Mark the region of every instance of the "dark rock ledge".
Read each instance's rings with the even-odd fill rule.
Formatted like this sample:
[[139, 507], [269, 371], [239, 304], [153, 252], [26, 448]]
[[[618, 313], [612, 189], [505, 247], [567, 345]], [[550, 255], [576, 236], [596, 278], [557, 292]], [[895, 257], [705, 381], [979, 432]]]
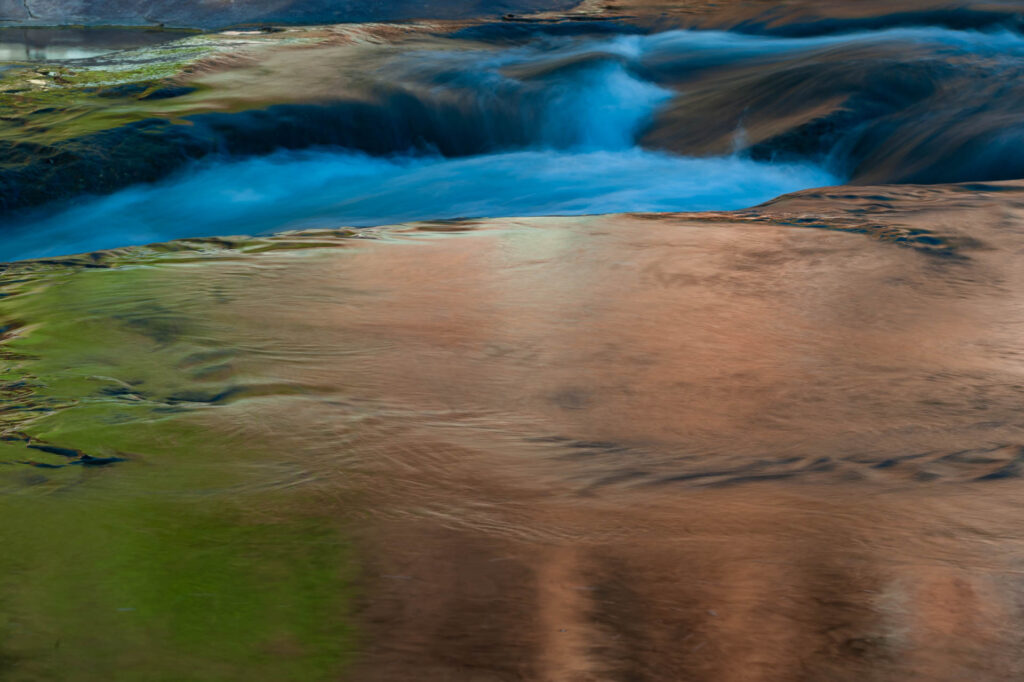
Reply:
[[575, 5], [577, 0], [150, 0], [146, 2], [135, 0], [0, 0], [0, 25], [102, 25], [149, 26], [160, 25], [212, 29], [247, 23], [323, 24], [330, 23], [398, 20], [421, 18], [448, 19], [494, 16], [508, 13], [565, 10]]

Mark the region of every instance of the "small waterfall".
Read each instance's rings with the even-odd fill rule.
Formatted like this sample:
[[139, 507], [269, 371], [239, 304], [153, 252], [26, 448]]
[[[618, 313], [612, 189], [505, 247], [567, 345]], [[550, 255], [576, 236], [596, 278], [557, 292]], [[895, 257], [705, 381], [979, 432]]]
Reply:
[[638, 134], [650, 121], [657, 106], [671, 98], [671, 92], [648, 82], [643, 81], [628, 73], [620, 62], [605, 60], [600, 64], [581, 73], [575, 81], [547, 96], [544, 108], [542, 129], [539, 138], [540, 146], [560, 149], [615, 150], [627, 149], [635, 145]]
[[1020, 177], [1023, 172], [1019, 113], [1024, 97], [1024, 36], [1002, 28], [985, 32], [911, 26], [856, 34], [782, 38], [715, 31], [671, 31], [646, 35], [543, 37], [520, 44], [494, 46], [448, 38], [444, 48], [387, 53], [368, 76], [365, 97], [314, 105], [282, 105], [244, 112], [200, 115], [173, 129], [173, 156], [186, 147], [207, 155], [159, 182], [139, 185], [64, 207], [51, 206], [7, 224], [0, 259], [26, 258], [193, 236], [263, 233], [292, 228], [376, 225], [423, 219], [745, 208], [787, 192], [850, 180], [936, 182]]

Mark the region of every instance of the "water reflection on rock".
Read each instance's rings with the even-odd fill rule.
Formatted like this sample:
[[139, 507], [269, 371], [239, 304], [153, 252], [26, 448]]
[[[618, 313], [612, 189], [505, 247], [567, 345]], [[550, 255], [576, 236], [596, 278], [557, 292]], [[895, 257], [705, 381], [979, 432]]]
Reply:
[[[1020, 677], [1022, 518], [1016, 502], [1024, 444], [1020, 249], [1024, 191], [1018, 183], [962, 187], [849, 188], [806, 192], [737, 213], [584, 217], [427, 223], [338, 238], [327, 231], [252, 241], [214, 241], [94, 256], [87, 272], [61, 263], [12, 265], [7, 278], [49, 278], [83, 294], [60, 308], [63, 323], [131, 331], [174, 372], [142, 383], [131, 351], [106, 357], [103, 375], [131, 385], [130, 393], [103, 393], [103, 405], [137, 403], [199, 419], [223, 448], [293, 491], [344, 523], [364, 563], [358, 621], [369, 647], [350, 674], [358, 680], [1005, 680]], [[33, 328], [8, 346], [23, 350], [55, 323], [31, 317], [32, 287], [11, 284], [20, 294], [3, 304]], [[65, 420], [96, 400], [88, 395], [21, 429], [65, 446], [47, 420]], [[195, 467], [143, 452], [103, 473], [129, 477], [140, 466]], [[96, 366], [70, 361], [51, 372], [72, 384]]]

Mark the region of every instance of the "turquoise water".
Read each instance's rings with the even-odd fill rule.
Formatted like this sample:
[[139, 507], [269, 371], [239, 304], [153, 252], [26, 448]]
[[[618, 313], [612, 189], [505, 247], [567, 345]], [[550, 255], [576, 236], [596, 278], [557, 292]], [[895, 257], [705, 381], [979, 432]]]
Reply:
[[608, 151], [525, 151], [461, 158], [376, 158], [351, 152], [329, 151], [281, 152], [268, 157], [231, 162], [212, 162], [160, 184], [136, 186], [105, 198], [88, 201], [32, 224], [31, 229], [8, 237], [0, 247], [0, 256], [6, 259], [38, 257], [197, 236], [262, 233], [291, 228], [377, 225], [436, 218], [591, 214], [636, 211], [682, 211], [741, 208], [793, 190], [835, 183], [835, 178], [815, 166], [759, 163], [739, 158], [687, 158], [635, 149]]

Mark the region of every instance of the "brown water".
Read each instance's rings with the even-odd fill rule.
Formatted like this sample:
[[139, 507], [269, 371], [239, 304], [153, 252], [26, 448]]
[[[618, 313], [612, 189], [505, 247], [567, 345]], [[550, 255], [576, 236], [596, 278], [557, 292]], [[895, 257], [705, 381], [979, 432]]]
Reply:
[[[165, 396], [136, 381], [133, 399], [171, 406], [203, 424], [210, 440], [258, 468], [263, 484], [293, 496], [266, 508], [277, 517], [315, 502], [318, 515], [338, 519], [354, 539], [362, 574], [353, 620], [361, 630], [362, 653], [347, 676], [356, 680], [1009, 680], [1024, 676], [1021, 648], [1024, 517], [1017, 502], [1024, 451], [1021, 254], [1024, 187], [1004, 185], [811, 191], [742, 213], [533, 219], [421, 224], [339, 239], [328, 233], [265, 243], [306, 248], [190, 251], [116, 257], [114, 269], [77, 271], [64, 285], [89, 293], [59, 311], [66, 321], [140, 329], [147, 319], [155, 359], [184, 354]], [[104, 479], [143, 482], [140, 466], [190, 469], [195, 463], [142, 454], [103, 470]], [[130, 380], [110, 359], [109, 376]]]

